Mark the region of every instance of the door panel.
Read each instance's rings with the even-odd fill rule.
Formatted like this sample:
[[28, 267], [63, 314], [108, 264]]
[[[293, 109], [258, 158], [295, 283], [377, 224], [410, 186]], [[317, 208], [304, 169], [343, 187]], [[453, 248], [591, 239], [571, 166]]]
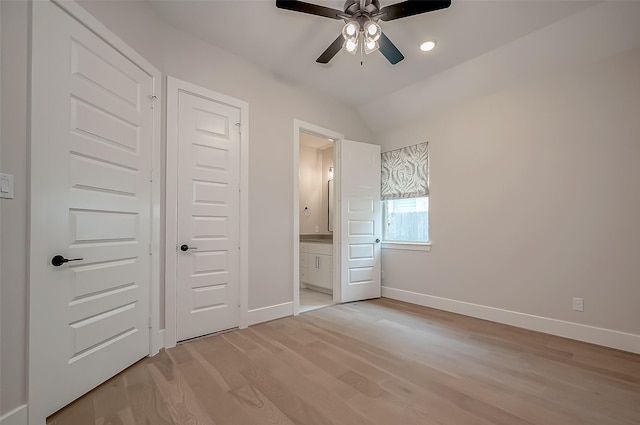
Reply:
[[[36, 415], [49, 415], [149, 353], [150, 232], [151, 224], [151, 170], [153, 135], [153, 119], [150, 96], [153, 92], [153, 78], [129, 59], [56, 6], [50, 3], [36, 7], [48, 10], [48, 28], [39, 28], [40, 38], [34, 42], [46, 56], [47, 69], [34, 70], [34, 97], [39, 100], [33, 111], [32, 164], [41, 164], [32, 170], [32, 205], [39, 205], [33, 211], [31, 243], [34, 247], [31, 258], [30, 399], [38, 408]], [[77, 260], [55, 267], [51, 261], [54, 254]], [[36, 217], [45, 214], [43, 222]]]
[[239, 130], [240, 112], [237, 108], [185, 92], [179, 92], [178, 100], [178, 246], [189, 245], [188, 251], [177, 250], [177, 340], [183, 340], [239, 326], [239, 167], [240, 145]]
[[380, 268], [381, 209], [380, 200], [380, 146], [344, 140], [341, 146], [341, 184], [342, 201], [341, 205], [342, 245], [341, 253], [342, 259], [341, 282], [341, 302], [346, 302], [381, 297]]

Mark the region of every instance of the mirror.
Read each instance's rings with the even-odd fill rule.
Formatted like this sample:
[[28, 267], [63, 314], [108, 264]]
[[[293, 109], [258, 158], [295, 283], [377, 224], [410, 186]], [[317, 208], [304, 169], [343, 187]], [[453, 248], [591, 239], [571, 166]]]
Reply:
[[332, 179], [328, 181], [328, 231], [333, 231], [333, 225], [334, 205], [333, 207], [334, 197], [333, 192], [334, 180]]

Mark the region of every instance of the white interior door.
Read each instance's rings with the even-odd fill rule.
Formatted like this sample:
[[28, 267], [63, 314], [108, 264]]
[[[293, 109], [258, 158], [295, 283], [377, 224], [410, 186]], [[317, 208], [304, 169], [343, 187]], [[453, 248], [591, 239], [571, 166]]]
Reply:
[[176, 333], [178, 341], [212, 333], [239, 326], [239, 257], [240, 109], [197, 94], [180, 92], [178, 96], [178, 205], [177, 256]]
[[153, 77], [53, 3], [33, 5], [38, 18], [34, 20], [33, 89], [31, 156], [31, 229], [29, 423], [36, 423], [149, 353], [149, 318], [151, 215], [151, 171], [153, 140]]
[[380, 146], [344, 140], [341, 145], [341, 160], [340, 164], [341, 176], [341, 273], [341, 303], [365, 299], [377, 298], [381, 296], [380, 270], [381, 207], [380, 198]]

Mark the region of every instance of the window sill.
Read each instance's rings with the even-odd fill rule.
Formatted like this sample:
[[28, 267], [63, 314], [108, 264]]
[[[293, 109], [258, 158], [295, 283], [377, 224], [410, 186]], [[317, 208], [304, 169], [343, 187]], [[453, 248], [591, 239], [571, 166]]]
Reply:
[[431, 251], [432, 246], [430, 242], [423, 243], [413, 242], [404, 242], [382, 241], [382, 249], [406, 250], [411, 251], [424, 251], [426, 252]]

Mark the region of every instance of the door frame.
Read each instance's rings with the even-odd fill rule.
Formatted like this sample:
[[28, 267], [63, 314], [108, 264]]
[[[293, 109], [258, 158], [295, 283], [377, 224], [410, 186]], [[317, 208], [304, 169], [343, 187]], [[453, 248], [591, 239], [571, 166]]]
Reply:
[[33, 281], [46, 279], [39, 271], [40, 267], [35, 267], [34, 259], [46, 257], [46, 250], [38, 239], [47, 233], [46, 229], [49, 225], [42, 194], [43, 184], [47, 179], [46, 168], [47, 159], [36, 153], [41, 142], [47, 140], [48, 130], [47, 108], [42, 95], [47, 89], [47, 53], [43, 41], [47, 38], [48, 26], [47, 7], [58, 7], [112, 46], [152, 78], [153, 93], [147, 94], [154, 97], [152, 132], [152, 148], [150, 184], [151, 188], [150, 274], [149, 307], [149, 356], [156, 354], [163, 345], [162, 332], [159, 327], [160, 295], [160, 258], [161, 218], [160, 214], [161, 196], [161, 144], [160, 140], [161, 128], [161, 75], [160, 71], [78, 4], [71, 1], [50, 0], [46, 2], [30, 2], [31, 48], [29, 70], [29, 111], [28, 163], [29, 195], [28, 199], [29, 227], [28, 284], [29, 288], [28, 363], [28, 425], [41, 425], [45, 423], [45, 418], [35, 390], [41, 377], [31, 371], [36, 370], [37, 359], [43, 354], [36, 349], [33, 341], [35, 316], [40, 313], [36, 308], [30, 308], [34, 303]]
[[239, 328], [246, 328], [248, 324], [248, 212], [249, 142], [249, 103], [203, 87], [168, 76], [167, 80], [166, 147], [165, 229], [165, 325], [164, 344], [165, 348], [172, 348], [177, 344], [176, 328], [177, 284], [176, 280], [177, 266], [177, 217], [178, 129], [177, 121], [178, 113], [178, 101], [179, 93], [183, 92], [210, 99], [240, 109], [240, 219], [239, 223], [240, 231], [239, 235], [240, 251], [239, 262]]
[[299, 171], [299, 159], [300, 131], [324, 138], [334, 139], [334, 219], [333, 244], [333, 303], [339, 303], [341, 298], [340, 272], [341, 268], [341, 228], [339, 219], [340, 215], [335, 213], [340, 211], [341, 199], [340, 187], [341, 177], [341, 144], [344, 139], [344, 135], [334, 131], [294, 118], [293, 157], [293, 235], [292, 239], [293, 253], [293, 315], [297, 316], [300, 312], [300, 218]]

